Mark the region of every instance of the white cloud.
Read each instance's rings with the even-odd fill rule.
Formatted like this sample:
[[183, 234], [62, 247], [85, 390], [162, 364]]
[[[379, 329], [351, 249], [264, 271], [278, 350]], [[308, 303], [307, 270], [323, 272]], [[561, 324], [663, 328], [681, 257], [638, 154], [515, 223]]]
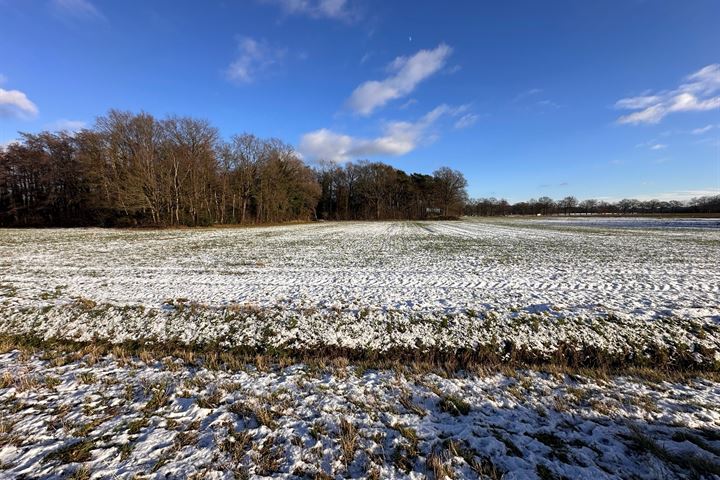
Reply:
[[710, 124], [703, 127], [697, 128], [692, 130], [691, 133], [694, 135], [700, 135], [706, 133], [712, 129], [717, 127], [717, 125]]
[[479, 118], [479, 115], [471, 113], [468, 113], [459, 118], [455, 123], [454, 126], [457, 129], [461, 129], [469, 127], [476, 123]]
[[700, 99], [693, 94], [689, 93], [681, 93], [673, 98], [669, 108], [669, 112], [688, 111], [699, 111], [710, 110], [720, 108], [720, 96], [706, 99]]
[[661, 144], [657, 143], [659, 144], [654, 144], [649, 147], [652, 150], [663, 150], [667, 148], [667, 145], [665, 144]]
[[286, 15], [304, 15], [313, 18], [324, 18], [338, 20], [351, 21], [357, 17], [357, 11], [353, 10], [347, 0], [260, 0], [264, 3], [276, 5], [280, 7]]
[[681, 86], [681, 90], [702, 95], [709, 95], [714, 93], [720, 89], [720, 64], [712, 64], [704, 67], [698, 71], [688, 76], [687, 79], [690, 82]]
[[104, 18], [103, 14], [88, 0], [51, 0], [52, 6], [60, 13], [81, 19]]
[[60, 119], [48, 125], [47, 127], [49, 130], [61, 132], [61, 131], [70, 132], [76, 132], [86, 127], [86, 122], [79, 120]]
[[26, 95], [26, 94], [18, 90], [5, 90], [0, 87], [0, 116], [8, 117], [27, 118], [35, 117], [38, 113], [38, 108]]
[[342, 162], [349, 159], [349, 153], [352, 148], [353, 144], [358, 142], [358, 140], [348, 135], [336, 133], [326, 128], [324, 128], [303, 134], [298, 148], [304, 159], [309, 156], [314, 158], [336, 162]]
[[686, 82], [682, 84], [676, 89], [644, 94], [639, 96], [624, 98], [616, 102], [615, 108], [635, 111], [618, 118], [617, 122], [621, 124], [657, 124], [667, 115], [675, 112], [706, 111], [720, 108], [720, 95], [716, 95], [720, 90], [720, 64], [711, 64], [686, 77]]
[[389, 101], [407, 96], [414, 90], [419, 83], [442, 69], [447, 59], [452, 52], [452, 48], [445, 44], [441, 44], [433, 50], [421, 50], [410, 57], [396, 57], [387, 68], [392, 74], [388, 77], [380, 81], [374, 80], [365, 82], [355, 89], [348, 101], [348, 106], [361, 115], [369, 115], [376, 109], [384, 105]]
[[286, 53], [286, 49], [275, 48], [270, 46], [264, 41], [258, 41], [249, 37], [238, 37], [238, 48], [239, 52], [237, 58], [231, 63], [226, 72], [228, 78], [232, 81], [238, 83], [249, 83], [253, 82], [258, 74], [264, 71], [271, 66], [280, 62], [284, 57]]
[[426, 114], [415, 122], [397, 121], [384, 124], [382, 136], [374, 138], [361, 138], [334, 132], [325, 128], [310, 132], [302, 136], [299, 149], [305, 157], [321, 160], [326, 160], [338, 163], [365, 157], [382, 155], [397, 156], [407, 154], [422, 144], [431, 143], [437, 136], [428, 130], [443, 116], [456, 117], [467, 110], [467, 105], [453, 107], [442, 104]]
[[623, 124], [634, 124], [647, 123], [654, 124], [658, 123], [667, 113], [663, 107], [659, 104], [657, 105], [653, 105], [643, 110], [620, 117], [616, 122]]

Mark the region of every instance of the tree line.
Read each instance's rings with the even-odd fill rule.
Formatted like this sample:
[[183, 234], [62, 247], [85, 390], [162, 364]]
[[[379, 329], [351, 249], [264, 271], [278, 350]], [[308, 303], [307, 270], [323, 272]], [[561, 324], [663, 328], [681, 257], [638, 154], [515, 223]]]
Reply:
[[382, 163], [359, 162], [342, 165], [328, 165], [319, 169], [317, 173], [322, 192], [318, 205], [318, 212], [321, 218], [338, 220], [379, 219], [421, 219], [430, 217], [439, 218], [457, 217], [461, 215], [467, 198], [466, 188], [468, 183], [461, 172], [445, 167], [440, 168], [431, 175], [415, 173], [409, 174]]
[[461, 172], [443, 166], [432, 174], [408, 173], [383, 163], [363, 161], [341, 165], [323, 162], [311, 168], [291, 146], [277, 139], [264, 139], [245, 133], [221, 139], [218, 130], [206, 121], [187, 117], [156, 118], [146, 113], [134, 113], [111, 110], [90, 128], [75, 133], [59, 132], [23, 133], [20, 141], [0, 148], [0, 226], [196, 226], [216, 224], [261, 224], [325, 219], [332, 220], [369, 220], [446, 218], [464, 215], [487, 216], [504, 215], [720, 213], [720, 195], [695, 198], [688, 202], [626, 199], [616, 202], [589, 199], [580, 201], [571, 196], [556, 201], [548, 197], [514, 203], [494, 198], [468, 199], [466, 180]]
[[381, 219], [419, 219], [431, 216], [458, 216], [464, 212], [467, 183], [460, 172], [446, 168], [438, 169], [433, 175], [409, 174], [379, 162], [361, 162], [310, 168], [291, 146], [277, 139], [262, 139], [250, 134], [235, 135], [226, 141], [221, 139], [218, 130], [206, 121], [187, 117], [156, 118], [146, 113], [134, 113], [113, 110], [97, 120], [95, 127], [74, 133], [60, 132], [22, 133], [21, 140], [0, 149], [0, 226], [155, 226], [268, 223], [322, 219], [350, 220]]
[[685, 202], [677, 201], [663, 201], [655, 199], [644, 201], [633, 199], [623, 199], [616, 202], [610, 202], [593, 199], [588, 199], [580, 201], [574, 196], [569, 196], [556, 201], [546, 196], [512, 204], [504, 199], [490, 198], [482, 198], [469, 200], [464, 207], [464, 215], [479, 216], [533, 215], [575, 215], [582, 214], [586, 215], [609, 214], [621, 215], [638, 214], [661, 214], [690, 213], [697, 214], [720, 213], [720, 195], [697, 197]]

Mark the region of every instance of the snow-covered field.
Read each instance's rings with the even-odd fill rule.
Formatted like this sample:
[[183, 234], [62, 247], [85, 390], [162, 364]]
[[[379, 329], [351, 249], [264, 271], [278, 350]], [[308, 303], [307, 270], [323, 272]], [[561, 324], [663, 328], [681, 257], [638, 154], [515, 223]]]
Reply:
[[683, 383], [622, 377], [608, 378], [506, 369], [501, 373], [450, 376], [370, 370], [340, 364], [322, 370], [299, 365], [260, 371], [253, 368], [232, 372], [189, 367], [176, 358], [157, 361], [93, 355], [41, 356], [12, 351], [0, 355], [0, 478], [198, 478], [379, 478], [604, 479], [717, 478], [720, 472], [720, 383], [699, 379]]
[[[567, 223], [526, 220], [441, 222], [325, 223], [261, 228], [151, 231], [85, 230], [0, 230], [0, 333], [83, 340], [176, 342], [267, 349], [310, 349], [329, 347], [380, 352], [393, 349], [497, 351], [504, 358], [523, 350], [547, 358], [565, 353], [568, 345], [601, 351], [623, 359], [675, 356], [707, 365], [720, 360], [720, 228], [617, 229], [599, 219], [588, 228]], [[648, 219], [625, 219], [645, 228]]]
[[[661, 223], [646, 219], [506, 219], [446, 222], [327, 223], [242, 229], [142, 231], [99, 230], [0, 230], [0, 478], [265, 478], [719, 478], [720, 462], [720, 229], [710, 220]], [[575, 368], [579, 366], [644, 367], [639, 376]], [[667, 367], [696, 372], [664, 378]], [[521, 366], [526, 362], [549, 361], [528, 371]]]

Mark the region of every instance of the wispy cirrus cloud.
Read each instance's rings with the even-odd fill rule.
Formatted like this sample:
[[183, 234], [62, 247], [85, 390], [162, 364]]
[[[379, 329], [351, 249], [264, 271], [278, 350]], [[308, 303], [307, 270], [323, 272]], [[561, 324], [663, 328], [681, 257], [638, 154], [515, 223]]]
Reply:
[[467, 128], [475, 124], [480, 117], [478, 114], [470, 113], [466, 113], [459, 118], [454, 124], [455, 129], [462, 129]]
[[259, 0], [263, 3], [279, 6], [283, 12], [288, 15], [301, 15], [313, 18], [321, 18], [345, 21], [349, 22], [359, 18], [359, 10], [355, 9], [348, 0]]
[[412, 93], [419, 83], [441, 70], [452, 52], [452, 48], [443, 43], [432, 50], [421, 50], [409, 57], [397, 57], [387, 67], [390, 75], [382, 80], [373, 80], [364, 82], [354, 90], [347, 103], [350, 108], [360, 115], [367, 116], [390, 101], [404, 97]]
[[265, 71], [272, 66], [281, 62], [286, 55], [287, 49], [283, 48], [273, 47], [263, 40], [256, 40], [250, 37], [238, 37], [237, 41], [238, 45], [238, 53], [236, 58], [229, 66], [226, 71], [227, 78], [233, 82], [239, 84], [243, 84], [252, 83], [258, 75]]
[[655, 92], [647, 92], [642, 95], [620, 99], [614, 105], [618, 109], [634, 111], [618, 118], [616, 123], [625, 124], [657, 124], [670, 113], [697, 111], [707, 111], [720, 108], [720, 64], [711, 64], [687, 76], [684, 83], [675, 89]]
[[430, 130], [432, 126], [443, 116], [455, 117], [466, 111], [468, 107], [464, 105], [457, 107], [442, 104], [424, 115], [415, 122], [399, 121], [390, 122], [385, 124], [381, 135], [375, 138], [362, 138], [340, 133], [324, 128], [310, 132], [302, 136], [299, 148], [304, 157], [319, 160], [325, 160], [339, 163], [359, 158], [382, 155], [393, 156], [398, 156], [406, 154], [414, 150], [420, 145], [432, 143], [438, 136]]
[[104, 19], [105, 17], [95, 5], [89, 0], [51, 0], [51, 6], [58, 13], [78, 19]]
[[691, 134], [696, 135], [700, 135], [708, 132], [716, 128], [720, 128], [720, 124], [717, 125], [713, 124], [708, 124], [708, 125], [691, 130]]
[[7, 90], [0, 88], [0, 117], [11, 117], [23, 119], [28, 119], [36, 117], [38, 113], [38, 108], [27, 96], [24, 92], [17, 90]]

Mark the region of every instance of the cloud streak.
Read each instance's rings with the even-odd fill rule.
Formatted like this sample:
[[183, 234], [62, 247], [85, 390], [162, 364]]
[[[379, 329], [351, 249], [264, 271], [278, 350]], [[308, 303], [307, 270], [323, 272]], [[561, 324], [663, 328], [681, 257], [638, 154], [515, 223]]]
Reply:
[[685, 82], [675, 89], [656, 92], [650, 92], [639, 96], [624, 98], [617, 101], [615, 105], [616, 109], [629, 110], [633, 111], [618, 118], [616, 123], [623, 124], [657, 124], [669, 114], [678, 112], [707, 111], [720, 108], [720, 64], [711, 64], [686, 77]]
[[444, 43], [432, 50], [421, 50], [409, 57], [396, 57], [388, 66], [389, 76], [382, 80], [373, 80], [364, 82], [354, 90], [347, 102], [348, 106], [357, 113], [364, 116], [370, 115], [377, 109], [393, 100], [405, 97], [412, 93], [419, 83], [441, 70], [452, 52], [452, 48]]
[[38, 108], [27, 96], [24, 92], [17, 90], [7, 90], [0, 88], [0, 116], [5, 117], [12, 117], [24, 119], [28, 119], [37, 116], [38, 112]]
[[479, 118], [479, 115], [471, 113], [467, 113], [459, 118], [454, 124], [455, 129], [462, 129], [467, 128], [475, 124]]
[[713, 129], [718, 127], [718, 125], [708, 124], [708, 125], [694, 129], [690, 132], [694, 135], [700, 135], [708, 132], [712, 130]]

